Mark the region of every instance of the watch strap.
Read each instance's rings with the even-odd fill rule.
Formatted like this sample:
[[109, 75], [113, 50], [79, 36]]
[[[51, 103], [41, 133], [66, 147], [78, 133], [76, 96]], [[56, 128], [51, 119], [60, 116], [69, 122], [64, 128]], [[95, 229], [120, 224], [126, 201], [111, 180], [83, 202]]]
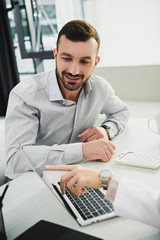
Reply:
[[108, 181], [107, 179], [107, 182], [102, 180], [101, 181], [101, 187], [105, 190], [107, 190], [108, 186], [108, 183], [107, 184]]
[[[112, 174], [113, 174], [111, 170], [105, 169], [107, 170], [103, 169], [105, 170], [101, 170], [100, 173], [101, 187], [105, 190], [107, 190], [110, 178], [111, 178]], [[108, 176], [103, 175], [106, 170], [109, 174]]]
[[109, 130], [110, 129], [112, 128], [106, 125], [105, 125], [100, 126], [107, 130], [107, 132], [109, 140], [113, 139], [112, 138], [110, 135]]

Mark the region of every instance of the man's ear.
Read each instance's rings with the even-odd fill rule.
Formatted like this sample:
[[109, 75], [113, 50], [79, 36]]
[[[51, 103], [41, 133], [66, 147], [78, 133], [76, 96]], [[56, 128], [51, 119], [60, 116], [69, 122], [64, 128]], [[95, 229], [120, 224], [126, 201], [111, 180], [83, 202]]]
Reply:
[[97, 66], [100, 60], [100, 58], [101, 57], [97, 56], [95, 62], [95, 68]]
[[53, 51], [54, 56], [55, 60], [57, 56], [57, 51], [56, 47]]

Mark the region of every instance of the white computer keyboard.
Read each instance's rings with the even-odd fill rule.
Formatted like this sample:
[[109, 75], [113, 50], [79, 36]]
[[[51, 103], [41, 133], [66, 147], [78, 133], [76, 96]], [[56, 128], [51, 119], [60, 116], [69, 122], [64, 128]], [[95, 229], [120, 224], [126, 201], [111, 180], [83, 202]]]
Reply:
[[116, 158], [115, 157], [115, 162], [119, 164], [127, 165], [137, 167], [147, 168], [154, 169], [158, 169], [156, 168], [160, 167], [160, 155], [153, 155], [145, 154], [130, 152], [126, 152], [121, 154]]

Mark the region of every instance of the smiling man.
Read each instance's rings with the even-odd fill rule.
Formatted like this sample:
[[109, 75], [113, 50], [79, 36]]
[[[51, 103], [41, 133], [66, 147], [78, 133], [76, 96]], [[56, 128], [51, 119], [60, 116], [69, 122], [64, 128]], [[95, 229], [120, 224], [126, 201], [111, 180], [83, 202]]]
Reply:
[[65, 35], [62, 35], [60, 39], [58, 50], [58, 53], [56, 48], [54, 51], [54, 56], [56, 60], [56, 67], [57, 65], [56, 71], [57, 77], [59, 80], [60, 87], [63, 95], [66, 99], [71, 99], [69, 100], [77, 101], [79, 93], [82, 87], [86, 82], [89, 78], [93, 70], [98, 63], [100, 59], [97, 55], [97, 43], [95, 39], [91, 38], [84, 42], [78, 41], [73, 42], [68, 39], [67, 39]]
[[[33, 76], [27, 80], [20, 82], [10, 93], [6, 118], [6, 139], [7, 159], [6, 176], [12, 179], [21, 174], [32, 169], [31, 165], [24, 157], [20, 145], [22, 145], [24, 151], [30, 160], [33, 167], [37, 169], [40, 173], [45, 169], [45, 165], [54, 165], [61, 164], [76, 163], [85, 158], [90, 160], [109, 161], [114, 154], [115, 146], [111, 141], [114, 136], [122, 132], [127, 123], [129, 113], [127, 105], [117, 97], [109, 83], [104, 79], [92, 73], [100, 60], [98, 53], [100, 45], [100, 40], [96, 29], [87, 22], [79, 20], [75, 20], [67, 23], [61, 30], [58, 35], [57, 46], [54, 50], [54, 55], [56, 63], [56, 70], [42, 73]], [[93, 127], [99, 114], [105, 114], [106, 118], [101, 126]]]

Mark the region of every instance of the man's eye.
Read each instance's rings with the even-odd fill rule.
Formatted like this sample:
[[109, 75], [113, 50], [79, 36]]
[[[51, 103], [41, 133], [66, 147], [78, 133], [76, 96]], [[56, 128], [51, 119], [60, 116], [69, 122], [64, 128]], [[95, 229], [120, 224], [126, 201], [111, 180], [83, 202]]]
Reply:
[[84, 64], [89, 64], [90, 62], [85, 60], [81, 60], [81, 63]]
[[73, 59], [69, 58], [64, 58], [63, 56], [63, 60], [66, 61], [71, 61]]

